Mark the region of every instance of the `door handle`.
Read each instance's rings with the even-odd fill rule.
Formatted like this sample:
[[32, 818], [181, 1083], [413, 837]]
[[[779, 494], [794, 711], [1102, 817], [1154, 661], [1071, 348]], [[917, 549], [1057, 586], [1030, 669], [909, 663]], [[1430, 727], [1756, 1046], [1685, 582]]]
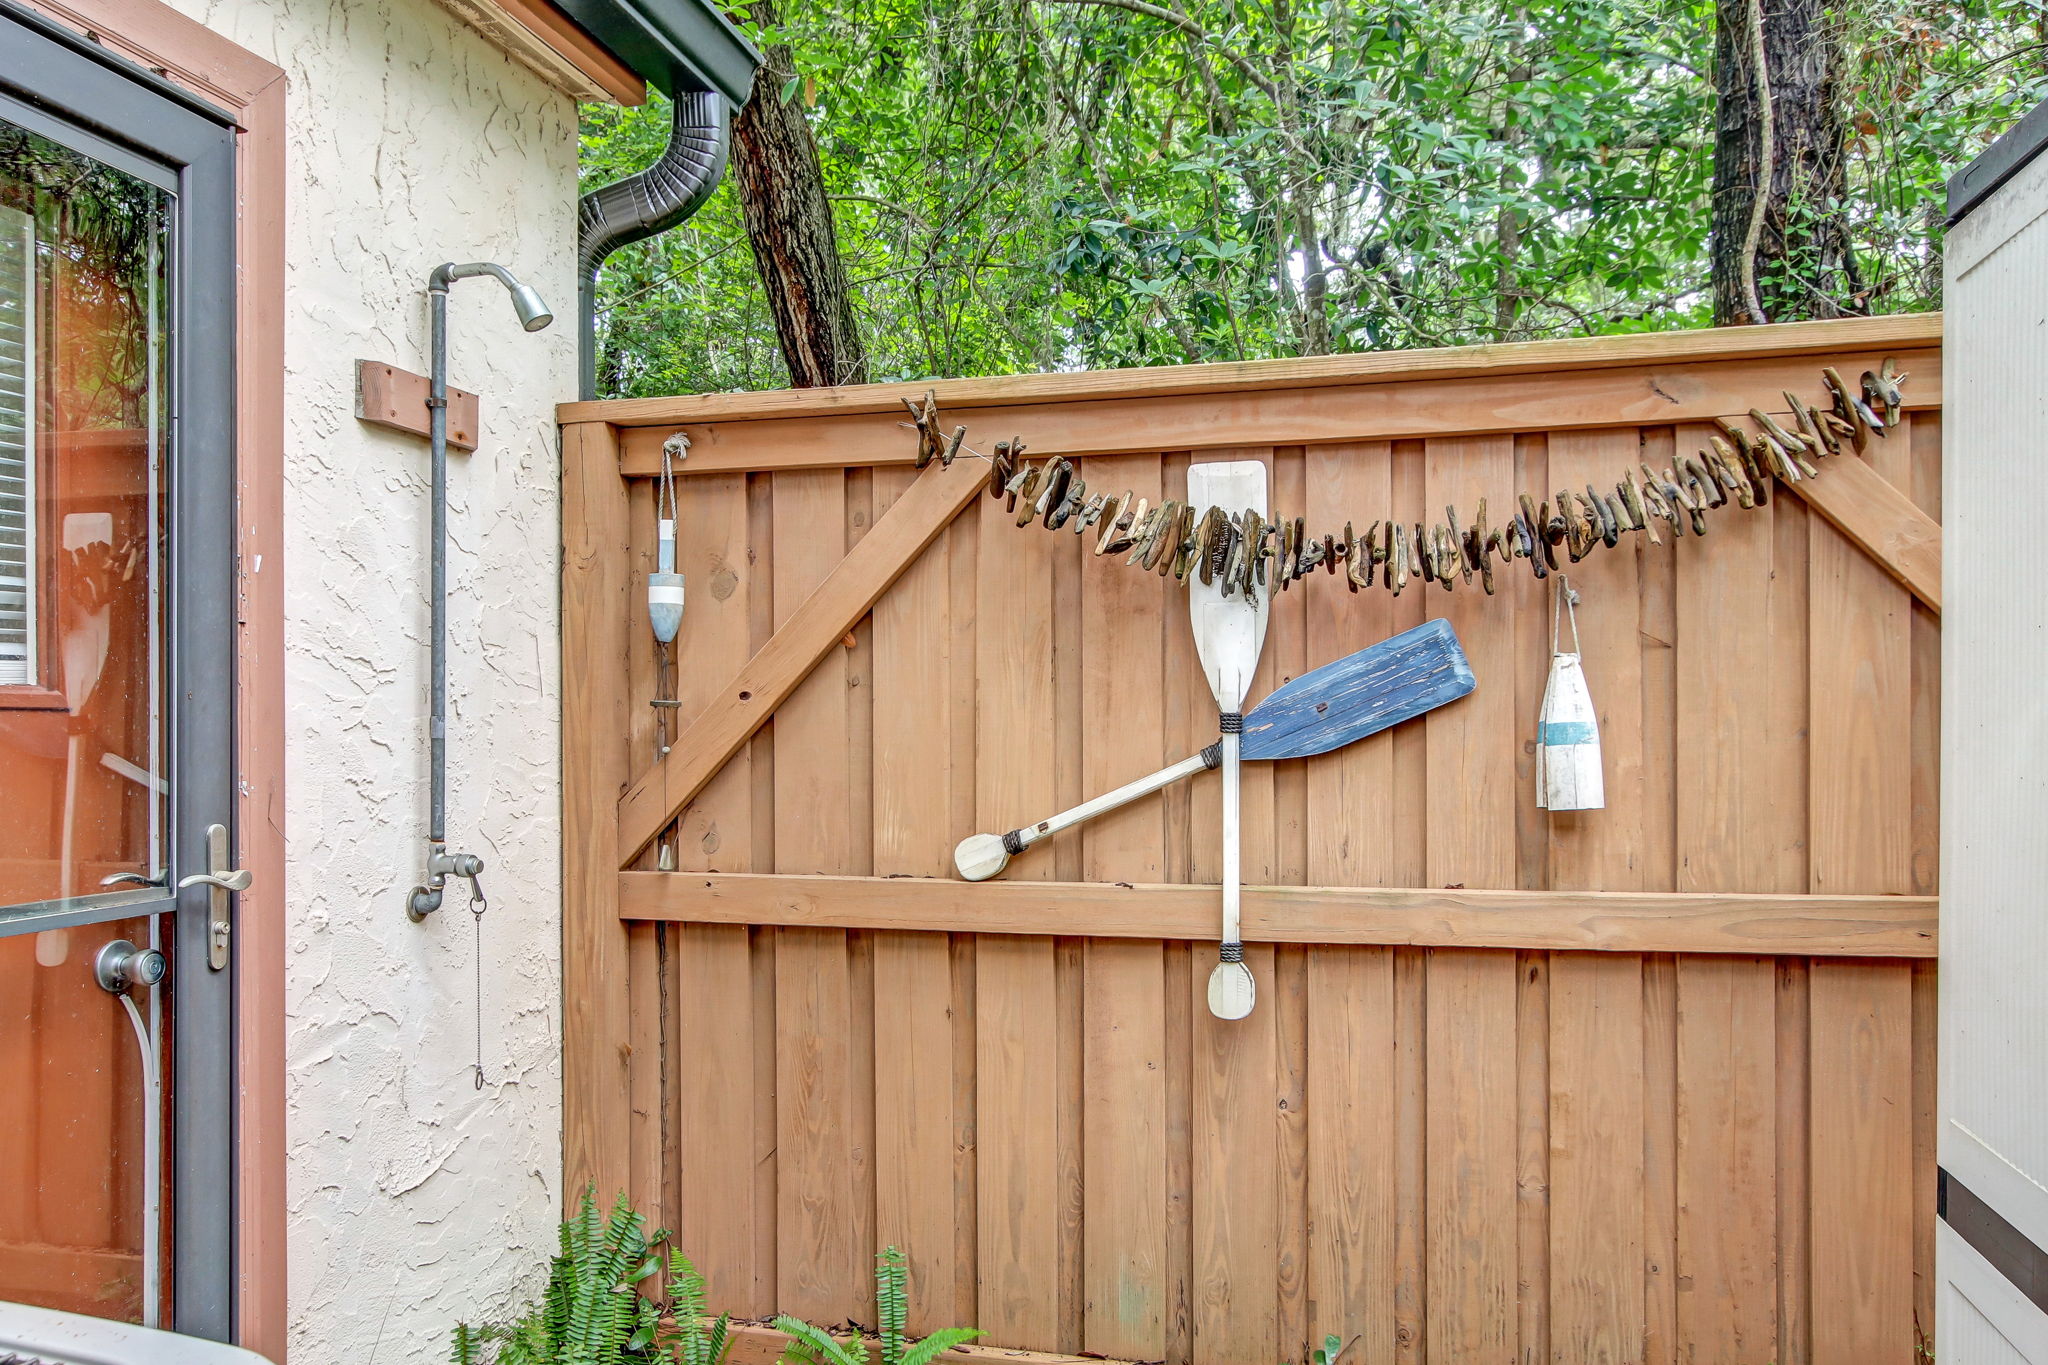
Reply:
[[209, 967], [214, 970], [223, 970], [228, 964], [229, 939], [232, 927], [229, 894], [248, 890], [253, 882], [253, 873], [246, 869], [236, 869], [229, 866], [228, 830], [221, 824], [212, 824], [207, 829], [209, 871], [183, 877], [178, 884], [180, 890], [205, 884], [211, 890], [211, 920], [209, 930]]

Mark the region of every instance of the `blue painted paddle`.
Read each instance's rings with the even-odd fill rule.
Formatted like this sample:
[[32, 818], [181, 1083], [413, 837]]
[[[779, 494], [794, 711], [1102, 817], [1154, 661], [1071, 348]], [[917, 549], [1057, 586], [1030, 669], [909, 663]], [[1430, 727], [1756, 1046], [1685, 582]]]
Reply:
[[[1449, 622], [1439, 618], [1301, 675], [1266, 698], [1244, 716], [1242, 759], [1268, 761], [1308, 757], [1340, 748], [1465, 696], [1476, 688], [1476, 678]], [[956, 847], [956, 867], [965, 880], [984, 880], [1001, 873], [1009, 858], [1042, 839], [1222, 763], [1220, 741], [1185, 760], [1041, 822], [1000, 835], [975, 833]]]

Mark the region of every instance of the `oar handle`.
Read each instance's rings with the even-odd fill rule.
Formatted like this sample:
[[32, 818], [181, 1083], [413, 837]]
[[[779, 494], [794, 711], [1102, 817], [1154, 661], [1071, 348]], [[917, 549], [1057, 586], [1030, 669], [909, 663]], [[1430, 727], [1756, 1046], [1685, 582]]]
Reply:
[[1197, 772], [1217, 767], [1221, 761], [1219, 745], [1213, 745], [1175, 764], [1035, 824], [1012, 830], [1002, 835], [976, 834], [962, 840], [955, 850], [955, 866], [963, 878], [975, 882], [996, 876], [1005, 868], [1009, 859], [1049, 836], [1146, 796]]
[[[1242, 961], [1241, 928], [1240, 794], [1239, 790], [1241, 733], [1227, 728], [1220, 741], [1222, 769], [1222, 870], [1223, 916], [1221, 958], [1224, 962]], [[1225, 716], [1226, 725], [1232, 720], [1241, 718]]]
[[1153, 774], [1133, 781], [1036, 824], [1016, 830], [1005, 836], [1006, 849], [1014, 854], [1045, 838], [1158, 791], [1186, 777], [1215, 765], [1208, 757], [1207, 749]]

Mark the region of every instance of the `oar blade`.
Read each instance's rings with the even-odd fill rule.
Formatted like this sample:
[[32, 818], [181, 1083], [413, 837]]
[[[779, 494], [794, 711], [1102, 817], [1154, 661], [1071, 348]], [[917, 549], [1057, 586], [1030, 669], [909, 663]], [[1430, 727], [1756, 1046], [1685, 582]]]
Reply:
[[1261, 701], [1245, 718], [1241, 755], [1248, 760], [1275, 760], [1306, 757], [1331, 751], [1468, 695], [1477, 685], [1471, 666], [1449, 622], [1438, 617], [1380, 643], [1303, 674]]
[[[1191, 623], [1198, 655], [1220, 711], [1237, 711], [1250, 687], [1267, 630], [1268, 602], [1264, 591], [1251, 600], [1227, 590], [1221, 576], [1207, 584], [1195, 573], [1188, 578]], [[1267, 470], [1258, 461], [1223, 461], [1190, 465], [1187, 475], [1188, 504], [1200, 509], [1214, 504], [1232, 516], [1248, 508], [1264, 516], [1267, 511]]]

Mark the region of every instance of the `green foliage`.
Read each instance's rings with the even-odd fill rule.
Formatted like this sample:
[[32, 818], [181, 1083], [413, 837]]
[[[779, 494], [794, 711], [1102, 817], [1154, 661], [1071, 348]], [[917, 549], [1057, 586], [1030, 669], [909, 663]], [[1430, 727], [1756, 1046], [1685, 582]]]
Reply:
[[[478, 1327], [460, 1322], [452, 1333], [450, 1365], [724, 1365], [733, 1345], [729, 1314], [707, 1324], [706, 1283], [687, 1257], [671, 1245], [661, 1254], [667, 1231], [648, 1232], [645, 1219], [621, 1195], [608, 1216], [600, 1216], [592, 1189], [584, 1192], [575, 1213], [561, 1227], [560, 1245], [542, 1295], [509, 1324]], [[972, 1329], [946, 1328], [914, 1343], [906, 1340], [907, 1274], [901, 1252], [890, 1246], [877, 1259], [877, 1306], [882, 1349], [880, 1365], [930, 1365], [938, 1356], [981, 1335]], [[799, 1365], [870, 1365], [861, 1339], [845, 1341], [798, 1319], [782, 1316], [774, 1325], [791, 1339], [784, 1358]]]
[[727, 1318], [706, 1329], [700, 1320], [704, 1309], [703, 1281], [685, 1256], [671, 1248], [666, 1259], [668, 1299], [652, 1291], [665, 1262], [657, 1251], [667, 1232], [648, 1233], [645, 1220], [621, 1195], [608, 1216], [600, 1215], [593, 1191], [586, 1190], [574, 1215], [560, 1227], [560, 1246], [541, 1297], [510, 1324], [479, 1327], [457, 1324], [450, 1353], [453, 1365], [574, 1365], [636, 1365], [671, 1358], [679, 1365], [721, 1365], [729, 1347]]
[[668, 1316], [672, 1324], [659, 1343], [678, 1365], [723, 1365], [732, 1346], [729, 1314], [722, 1314], [707, 1328], [704, 1322], [707, 1311], [704, 1281], [687, 1257], [672, 1248], [668, 1260], [667, 1286], [670, 1296]]
[[[877, 1311], [881, 1349], [879, 1365], [928, 1365], [940, 1355], [979, 1337], [980, 1331], [963, 1328], [944, 1328], [914, 1343], [907, 1340], [905, 1328], [907, 1317], [907, 1272], [901, 1252], [892, 1245], [877, 1257]], [[775, 1328], [791, 1338], [783, 1359], [796, 1365], [870, 1365], [865, 1345], [859, 1338], [843, 1340], [815, 1326], [784, 1315], [774, 1321]]]
[[[1707, 226], [1713, 145], [1713, 5], [1705, 0], [1156, 0], [1179, 24], [1111, 0], [781, 0], [782, 26], [757, 38], [791, 45], [800, 77], [771, 95], [802, 104], [815, 134], [875, 379], [1191, 362], [1706, 325]], [[1837, 96], [1850, 126], [1849, 203], [1804, 206], [1845, 218], [1857, 271], [1853, 308], [1885, 313], [1938, 307], [1942, 180], [2048, 92], [2048, 23], [2038, 0], [1836, 0], [1831, 19], [1846, 59]], [[686, 227], [614, 256], [603, 281], [605, 389], [622, 395], [773, 387], [786, 381], [730, 180]], [[591, 109], [585, 120], [584, 170], [593, 186], [647, 163], [665, 136], [665, 106]]]
[[1334, 1365], [1347, 1347], [1347, 1343], [1334, 1334], [1327, 1334], [1320, 1346], [1311, 1351], [1308, 1365]]
[[645, 1221], [621, 1196], [607, 1217], [600, 1214], [593, 1192], [586, 1190], [574, 1215], [561, 1226], [559, 1248], [541, 1297], [510, 1325], [475, 1328], [463, 1323], [455, 1329], [451, 1357], [455, 1365], [481, 1365], [486, 1347], [495, 1344], [495, 1365], [615, 1365], [619, 1362], [651, 1360], [660, 1317], [660, 1305], [640, 1292], [640, 1285], [662, 1268], [651, 1244], [666, 1234], [648, 1238]]

